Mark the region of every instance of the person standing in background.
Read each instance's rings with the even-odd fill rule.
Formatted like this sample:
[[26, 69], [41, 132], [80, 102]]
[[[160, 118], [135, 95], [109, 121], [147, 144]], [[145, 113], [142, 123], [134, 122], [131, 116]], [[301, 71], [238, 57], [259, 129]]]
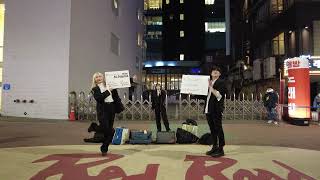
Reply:
[[264, 105], [267, 111], [267, 116], [268, 122], [266, 122], [270, 124], [273, 123], [277, 125], [279, 124], [277, 116], [277, 112], [276, 108], [278, 103], [278, 96], [276, 92], [274, 91], [272, 87], [268, 87], [270, 88], [267, 88], [266, 92], [263, 98]]
[[161, 89], [161, 85], [160, 84], [156, 84], [156, 90], [153, 91], [151, 101], [152, 99], [152, 108], [155, 112], [157, 129], [158, 132], [161, 132], [161, 116], [162, 118], [162, 119], [166, 129], [166, 131], [170, 131], [170, 129], [166, 111], [165, 102], [166, 97], [166, 93], [165, 91]]

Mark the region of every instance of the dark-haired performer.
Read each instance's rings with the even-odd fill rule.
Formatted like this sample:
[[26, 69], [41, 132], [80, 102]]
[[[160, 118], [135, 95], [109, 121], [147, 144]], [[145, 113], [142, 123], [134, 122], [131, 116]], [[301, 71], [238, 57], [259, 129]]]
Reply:
[[224, 98], [226, 91], [226, 89], [224, 81], [220, 78], [221, 72], [220, 68], [216, 67], [213, 67], [210, 72], [211, 72], [211, 80], [209, 80], [208, 94], [205, 108], [205, 112], [210, 129], [213, 140], [213, 146], [211, 150], [207, 152], [206, 151], [206, 155], [209, 155], [213, 157], [217, 157], [224, 156], [224, 152], [223, 148], [225, 144], [224, 134], [222, 124], [222, 115], [224, 108]]

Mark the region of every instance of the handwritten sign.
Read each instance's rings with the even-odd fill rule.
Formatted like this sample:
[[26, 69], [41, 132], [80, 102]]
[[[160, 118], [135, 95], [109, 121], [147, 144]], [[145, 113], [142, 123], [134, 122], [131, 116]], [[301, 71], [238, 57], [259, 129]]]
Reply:
[[184, 94], [201, 95], [207, 95], [208, 89], [208, 84], [209, 76], [197, 75], [183, 75], [182, 78], [181, 89], [180, 93]]
[[105, 74], [106, 84], [110, 86], [112, 89], [123, 88], [131, 87], [130, 80], [129, 71], [127, 70], [123, 70], [125, 71], [115, 71], [105, 72]]

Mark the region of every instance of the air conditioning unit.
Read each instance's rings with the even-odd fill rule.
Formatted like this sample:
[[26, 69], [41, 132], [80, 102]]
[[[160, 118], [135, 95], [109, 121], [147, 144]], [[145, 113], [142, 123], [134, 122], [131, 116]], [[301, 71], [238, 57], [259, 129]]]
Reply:
[[269, 57], [265, 59], [264, 60], [264, 79], [266, 79], [273, 78], [276, 74], [276, 70], [275, 57]]
[[253, 79], [254, 81], [262, 79], [261, 78], [261, 59], [257, 59], [253, 61]]

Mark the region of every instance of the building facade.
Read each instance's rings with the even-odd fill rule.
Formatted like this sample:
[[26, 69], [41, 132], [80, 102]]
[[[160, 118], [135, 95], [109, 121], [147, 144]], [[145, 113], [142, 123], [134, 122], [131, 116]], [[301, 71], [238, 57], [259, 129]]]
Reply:
[[[167, 90], [169, 94], [175, 94], [179, 93], [183, 73], [184, 74], [207, 74], [208, 67], [214, 65], [226, 65], [230, 63], [230, 49], [229, 36], [226, 24], [229, 24], [229, 19], [226, 21], [226, 14], [230, 13], [230, 7], [226, 1], [220, 0], [203, 0], [199, 1], [187, 0], [145, 0], [145, 5], [149, 5], [147, 10], [145, 7], [145, 15], [147, 19], [147, 29], [146, 33], [147, 51], [147, 57], [144, 64], [146, 89], [152, 89], [156, 83], [160, 83], [163, 88]], [[151, 41], [149, 34], [158, 34]]]
[[[1, 114], [8, 116], [56, 119], [68, 119], [68, 96], [70, 91], [81, 92], [79, 91], [89, 92], [91, 88], [92, 76], [94, 72], [101, 72], [121, 70], [129, 70], [130, 74], [139, 74], [144, 55], [142, 47], [144, 27], [142, 15], [143, 9], [143, 1], [119, 0], [102, 1], [98, 0], [89, 1], [85, 0], [65, 0], [61, 1], [43, 0], [31, 0], [27, 1], [11, 0], [5, 2], [4, 47], [2, 91]], [[127, 93], [128, 89], [121, 89], [121, 94]]]
[[[320, 1], [304, 0], [243, 0], [241, 5], [242, 9], [241, 20], [242, 38], [242, 42], [239, 47], [241, 56], [247, 70], [247, 73], [244, 69], [244, 74], [248, 74], [252, 73], [252, 75], [243, 76], [244, 80], [247, 84], [246, 86], [250, 87], [251, 91], [260, 92], [264, 92], [267, 86], [272, 86], [279, 90], [279, 77], [284, 78], [284, 61], [289, 58], [303, 56], [313, 56], [313, 60], [309, 61], [311, 67], [316, 60], [320, 50], [319, 41], [319, 25], [320, 15], [318, 12], [320, 8]], [[317, 89], [311, 94], [314, 94], [320, 90], [319, 88], [317, 75], [311, 74], [311, 80], [312, 86]]]

